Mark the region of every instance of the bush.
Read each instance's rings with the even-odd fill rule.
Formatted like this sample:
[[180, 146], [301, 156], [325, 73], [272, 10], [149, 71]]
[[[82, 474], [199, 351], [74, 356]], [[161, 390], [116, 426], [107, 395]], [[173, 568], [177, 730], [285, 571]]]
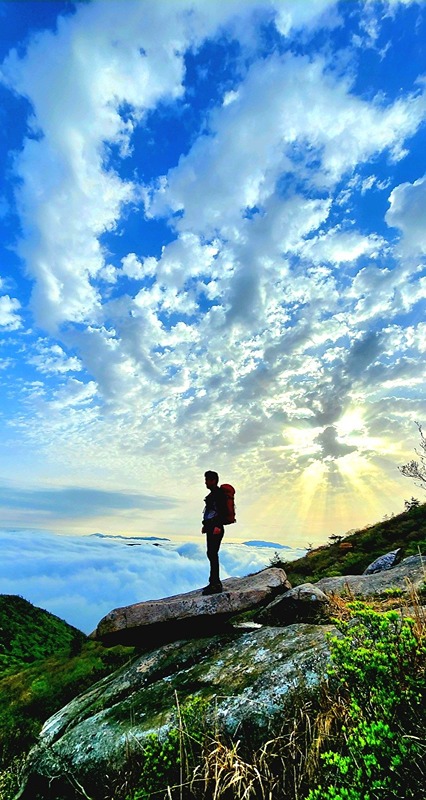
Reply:
[[[422, 765], [425, 744], [424, 737], [426, 681], [424, 625], [419, 627], [412, 619], [402, 619], [396, 611], [378, 613], [360, 603], [350, 605], [356, 614], [355, 621], [340, 623], [341, 637], [330, 637], [331, 656], [330, 685], [336, 693], [329, 706], [339, 707], [341, 717], [334, 746], [321, 754], [322, 767], [318, 787], [310, 791], [307, 800], [387, 800], [393, 798], [419, 798], [423, 796], [424, 776]], [[342, 703], [345, 711], [342, 717]]]

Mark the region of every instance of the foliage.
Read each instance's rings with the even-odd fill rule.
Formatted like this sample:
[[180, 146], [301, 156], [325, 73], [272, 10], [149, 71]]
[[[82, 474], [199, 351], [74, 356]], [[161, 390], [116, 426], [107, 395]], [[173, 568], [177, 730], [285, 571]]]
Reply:
[[282, 561], [276, 553], [270, 565], [283, 567], [292, 586], [296, 586], [306, 582], [316, 582], [324, 577], [362, 573], [370, 563], [383, 554], [397, 548], [403, 548], [404, 557], [426, 552], [426, 504], [414, 505], [408, 510], [392, 518], [344, 536], [341, 542], [325, 545], [309, 552], [303, 557], [291, 562]]
[[151, 733], [144, 741], [142, 746], [143, 754], [142, 765], [137, 788], [128, 800], [146, 800], [156, 793], [167, 791], [167, 787], [182, 786], [183, 778], [192, 774], [200, 761], [203, 748], [206, 741], [208, 728], [206, 718], [208, 707], [208, 701], [200, 697], [191, 697], [181, 708], [178, 704], [175, 722], [164, 734]]
[[[197, 798], [221, 800], [261, 798], [296, 800], [388, 800], [423, 798], [424, 774], [426, 674], [425, 667], [426, 646], [424, 621], [404, 618], [396, 611], [378, 613], [362, 602], [347, 603], [351, 619], [336, 623], [340, 634], [329, 637], [331, 656], [328, 682], [323, 693], [293, 711], [291, 724], [283, 713], [283, 729], [256, 750], [244, 749], [240, 741], [225, 741], [223, 734], [210, 732], [204, 715], [211, 719], [211, 711], [205, 701], [190, 701], [198, 703], [190, 729], [185, 722], [186, 709], [181, 712], [176, 725], [163, 736], [154, 734], [144, 743], [144, 757], [139, 786], [126, 800], [149, 800], [154, 798]], [[186, 749], [189, 741], [197, 742], [188, 759]]]
[[404, 619], [395, 611], [378, 613], [358, 602], [350, 605], [356, 616], [355, 621], [340, 623], [341, 637], [330, 637], [331, 656], [330, 681], [335, 693], [329, 707], [336, 706], [336, 694], [339, 694], [340, 710], [343, 702], [346, 712], [335, 733], [331, 747], [321, 754], [322, 768], [318, 786], [310, 791], [307, 800], [379, 800], [395, 798], [420, 798], [425, 777], [422, 766], [425, 744], [424, 738], [426, 686], [425, 658], [426, 654], [425, 627], [417, 625], [413, 619]]
[[12, 800], [18, 792], [20, 781], [21, 769], [23, 765], [23, 757], [17, 758], [18, 757], [12, 759], [8, 766], [0, 772], [0, 800]]
[[405, 500], [404, 503], [405, 509], [406, 511], [410, 511], [420, 506], [420, 501], [412, 496], [410, 500]]

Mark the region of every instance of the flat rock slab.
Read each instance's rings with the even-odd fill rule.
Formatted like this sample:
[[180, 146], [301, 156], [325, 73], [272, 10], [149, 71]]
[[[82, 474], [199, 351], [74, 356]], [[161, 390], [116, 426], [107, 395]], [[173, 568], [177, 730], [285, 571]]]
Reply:
[[323, 578], [314, 585], [327, 594], [335, 594], [341, 596], [347, 596], [366, 597], [380, 595], [389, 590], [397, 589], [406, 594], [410, 594], [410, 588], [417, 590], [424, 584], [426, 573], [426, 559], [419, 555], [407, 557], [398, 566], [368, 575], [351, 575]]
[[191, 634], [200, 635], [206, 625], [206, 633], [211, 633], [215, 625], [222, 623], [235, 615], [267, 603], [278, 593], [292, 588], [283, 569], [271, 567], [253, 575], [240, 578], [230, 578], [223, 581], [223, 592], [219, 594], [204, 596], [201, 589], [166, 598], [143, 602], [112, 610], [99, 623], [92, 637], [108, 643], [132, 643], [149, 645], [158, 639], [165, 640]]

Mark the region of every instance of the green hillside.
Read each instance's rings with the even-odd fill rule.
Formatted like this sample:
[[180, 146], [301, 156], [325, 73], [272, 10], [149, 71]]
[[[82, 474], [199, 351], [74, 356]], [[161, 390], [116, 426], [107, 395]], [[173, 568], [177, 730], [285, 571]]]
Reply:
[[59, 651], [63, 651], [67, 658], [78, 652], [86, 638], [84, 634], [58, 617], [42, 609], [34, 607], [31, 603], [19, 596], [11, 595], [0, 595], [0, 676], [17, 671], [34, 662], [42, 660]]
[[[126, 662], [133, 655], [134, 649], [121, 647], [106, 649], [100, 644], [90, 640], [80, 631], [53, 614], [36, 607], [21, 597], [13, 595], [0, 595], [0, 770], [14, 757], [26, 751], [34, 743], [44, 721], [52, 714], [85, 689]], [[0, 784], [0, 799], [3, 791]]]
[[134, 648], [121, 646], [106, 648], [100, 643], [86, 639], [78, 653], [73, 655], [65, 648], [45, 659], [36, 661], [23, 669], [0, 677], [0, 771], [14, 757], [28, 750], [35, 741], [44, 721], [73, 698], [86, 690], [94, 683], [109, 674], [128, 661], [134, 654]]
[[403, 557], [421, 553], [426, 555], [426, 503], [400, 514], [360, 530], [338, 537], [330, 537], [328, 544], [312, 550], [300, 559], [290, 562], [281, 561], [277, 553], [272, 562], [274, 566], [282, 566], [286, 571], [289, 581], [295, 586], [308, 582], [316, 582], [322, 578], [340, 575], [360, 574], [378, 557], [397, 548], [403, 548]]

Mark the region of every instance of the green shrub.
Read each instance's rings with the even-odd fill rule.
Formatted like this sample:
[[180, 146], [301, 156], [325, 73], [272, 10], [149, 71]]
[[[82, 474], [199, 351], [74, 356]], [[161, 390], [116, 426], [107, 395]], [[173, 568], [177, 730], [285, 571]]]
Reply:
[[331, 655], [330, 684], [346, 705], [346, 716], [340, 727], [334, 747], [322, 753], [322, 768], [318, 787], [310, 791], [307, 800], [389, 800], [393, 798], [421, 798], [423, 789], [422, 750], [424, 751], [424, 724], [426, 720], [424, 705], [426, 684], [425, 665], [426, 646], [424, 636], [412, 619], [402, 619], [397, 612], [378, 613], [358, 602], [350, 605], [356, 614], [355, 621], [340, 624], [341, 636], [330, 638]]

